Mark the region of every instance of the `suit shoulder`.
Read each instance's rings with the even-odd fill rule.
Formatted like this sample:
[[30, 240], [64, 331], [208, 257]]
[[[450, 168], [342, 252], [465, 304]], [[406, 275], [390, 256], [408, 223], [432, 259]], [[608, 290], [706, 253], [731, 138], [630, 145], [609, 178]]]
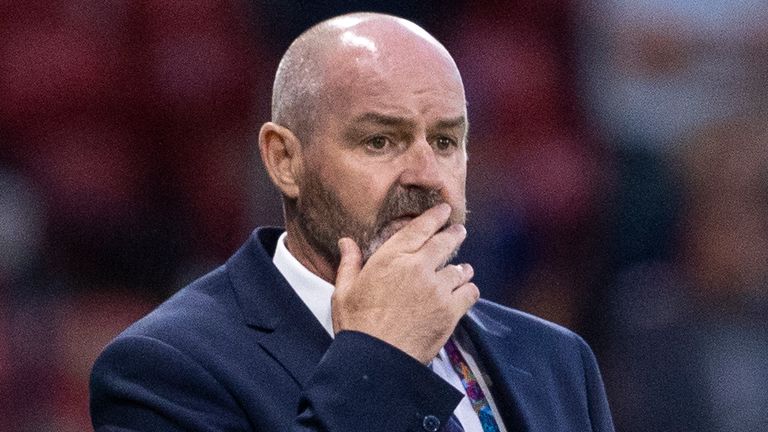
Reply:
[[510, 329], [520, 338], [544, 344], [566, 345], [587, 345], [580, 336], [571, 330], [557, 324], [531, 314], [486, 300], [480, 299], [472, 309], [473, 314], [480, 323], [486, 326], [502, 326]]
[[183, 335], [202, 331], [209, 325], [218, 325], [230, 321], [239, 321], [238, 310], [235, 306], [235, 301], [226, 269], [222, 266], [199, 278], [177, 292], [158, 306], [151, 312], [130, 326], [117, 337], [142, 336], [154, 338], [159, 340], [172, 341]]

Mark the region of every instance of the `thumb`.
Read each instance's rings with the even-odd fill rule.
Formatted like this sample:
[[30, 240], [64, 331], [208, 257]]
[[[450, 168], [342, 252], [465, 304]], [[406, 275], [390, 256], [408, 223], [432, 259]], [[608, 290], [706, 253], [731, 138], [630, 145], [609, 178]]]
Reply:
[[349, 238], [345, 237], [338, 240], [338, 246], [341, 254], [340, 263], [337, 272], [335, 285], [337, 289], [343, 289], [349, 286], [357, 276], [361, 269], [362, 265], [362, 253], [355, 241]]

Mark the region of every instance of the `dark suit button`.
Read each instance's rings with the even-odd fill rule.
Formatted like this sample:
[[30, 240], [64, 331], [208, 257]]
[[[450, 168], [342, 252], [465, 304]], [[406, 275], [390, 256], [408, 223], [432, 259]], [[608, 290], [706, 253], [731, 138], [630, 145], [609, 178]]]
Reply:
[[423, 418], [422, 426], [426, 431], [431, 432], [436, 432], [440, 427], [440, 420], [436, 416], [432, 415], [428, 415]]

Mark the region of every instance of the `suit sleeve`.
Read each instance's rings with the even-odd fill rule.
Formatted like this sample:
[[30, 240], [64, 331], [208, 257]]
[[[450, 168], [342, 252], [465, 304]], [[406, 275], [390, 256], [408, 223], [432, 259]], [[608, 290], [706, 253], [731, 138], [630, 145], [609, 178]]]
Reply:
[[435, 417], [444, 424], [464, 395], [419, 362], [403, 352], [384, 342], [366, 334], [352, 331], [339, 332], [316, 370], [301, 398], [295, 431], [364, 431], [377, 432], [400, 431], [423, 431], [423, 424], [427, 416]]
[[232, 396], [202, 367], [180, 351], [157, 339], [139, 336], [121, 338], [109, 345], [96, 362], [92, 371], [90, 389], [92, 423], [96, 432], [149, 431], [232, 431], [249, 430], [245, 416]]
[[581, 358], [584, 369], [586, 385], [588, 409], [590, 419], [592, 426], [592, 431], [597, 432], [614, 432], [614, 427], [602, 379], [595, 356], [586, 342], [579, 337]]
[[[291, 430], [295, 432], [420, 431], [425, 417], [433, 416], [445, 423], [463, 395], [423, 365], [403, 352], [373, 337], [358, 332], [340, 332], [331, 345], [304, 389], [292, 412], [296, 413]], [[247, 414], [258, 419], [259, 413], [247, 413], [225, 386], [194, 360], [168, 344], [150, 337], [122, 337], [109, 346], [95, 364], [91, 379], [91, 414], [95, 432], [142, 431], [254, 431]]]

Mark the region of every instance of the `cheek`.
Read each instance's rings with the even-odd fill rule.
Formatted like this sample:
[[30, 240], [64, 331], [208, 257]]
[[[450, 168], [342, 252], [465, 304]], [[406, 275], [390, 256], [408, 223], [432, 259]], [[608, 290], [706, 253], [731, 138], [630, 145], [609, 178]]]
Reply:
[[449, 171], [447, 177], [447, 182], [446, 182], [448, 194], [453, 202], [458, 205], [464, 205], [465, 201], [466, 175], [466, 164], [462, 163], [459, 167], [454, 166]]
[[451, 195], [448, 200], [453, 209], [451, 216], [451, 221], [454, 223], [466, 224], [466, 216], [467, 208], [465, 188], [465, 176], [456, 177], [453, 185], [452, 185], [450, 193]]
[[333, 175], [325, 178], [332, 179], [333, 185], [348, 214], [354, 217], [359, 221], [371, 224], [375, 222], [379, 209], [383, 202], [388, 190], [388, 186], [381, 176], [371, 172], [364, 172], [346, 167], [333, 171]]

